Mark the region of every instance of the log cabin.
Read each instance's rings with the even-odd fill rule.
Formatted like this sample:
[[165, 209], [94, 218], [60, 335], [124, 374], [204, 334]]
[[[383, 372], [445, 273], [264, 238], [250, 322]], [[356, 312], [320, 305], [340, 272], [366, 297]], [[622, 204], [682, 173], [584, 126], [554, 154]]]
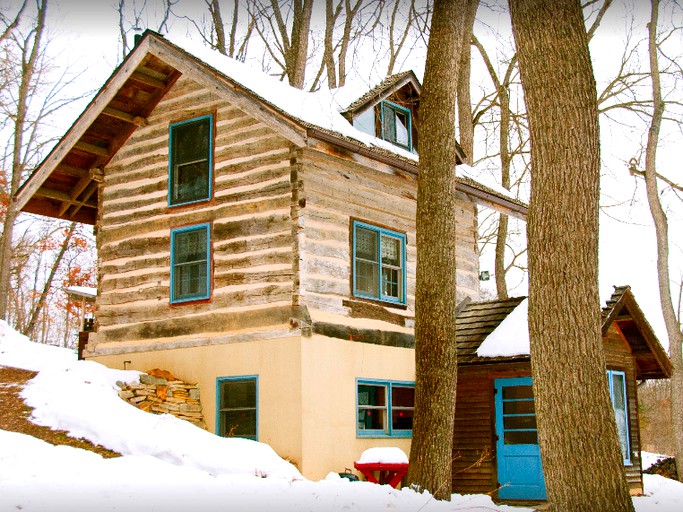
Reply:
[[[458, 370], [453, 457], [453, 491], [461, 493], [491, 493], [494, 498], [502, 500], [545, 500], [546, 494], [536, 430], [528, 338], [526, 297], [466, 304], [458, 317], [456, 340], [458, 351]], [[606, 367], [606, 379], [615, 415], [623, 456], [625, 474], [632, 494], [638, 495], [643, 493], [638, 400], [638, 383], [648, 379], [670, 378], [672, 365], [628, 286], [615, 287], [614, 292], [602, 310], [602, 333]]]
[[[141, 370], [164, 368], [182, 380], [200, 383], [204, 419], [217, 435], [235, 435], [266, 442], [312, 479], [349, 468], [367, 447], [397, 446], [409, 452], [414, 396], [414, 356], [413, 346], [419, 82], [411, 71], [393, 75], [369, 90], [344, 96], [344, 91], [304, 92], [206, 48], [185, 49], [148, 30], [16, 195], [17, 207], [26, 212], [93, 224], [99, 260], [94, 330], [88, 334], [82, 357], [113, 367]], [[524, 218], [527, 207], [494, 184], [486, 185], [467, 165], [458, 165], [458, 294], [478, 298], [477, 208], [483, 206]]]
[[[313, 480], [350, 467], [367, 447], [397, 446], [409, 453], [414, 395], [414, 357], [415, 221], [418, 169], [420, 83], [411, 71], [400, 73], [355, 96], [341, 91], [302, 92], [208, 49], [182, 47], [148, 30], [16, 195], [16, 206], [25, 212], [93, 224], [98, 252], [98, 281], [93, 331], [83, 334], [83, 357], [115, 368], [168, 370], [182, 380], [200, 383], [203, 415], [212, 432], [266, 442]], [[481, 206], [524, 219], [527, 207], [462, 163], [457, 167], [458, 221], [458, 298], [479, 300], [477, 214]]]

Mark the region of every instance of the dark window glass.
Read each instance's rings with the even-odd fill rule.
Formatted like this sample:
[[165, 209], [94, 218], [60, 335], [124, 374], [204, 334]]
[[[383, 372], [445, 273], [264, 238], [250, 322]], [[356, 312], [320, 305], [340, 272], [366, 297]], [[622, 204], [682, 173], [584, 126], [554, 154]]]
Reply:
[[538, 444], [537, 431], [533, 430], [534, 431], [506, 431], [504, 434], [504, 440], [505, 444], [513, 445], [522, 444]]
[[171, 146], [170, 181], [170, 205], [177, 205], [195, 202], [209, 199], [211, 194], [212, 125], [213, 121], [213, 116], [206, 116], [195, 120], [171, 125], [171, 132], [170, 141]]
[[209, 225], [202, 225], [191, 228], [184, 228], [172, 231], [171, 254], [171, 302], [202, 299], [209, 297], [208, 273], [209, 269], [209, 247], [208, 243], [209, 231]]
[[354, 295], [405, 304], [405, 284], [405, 236], [381, 228], [354, 222]]
[[411, 114], [410, 110], [390, 102], [382, 101], [381, 104], [382, 137], [383, 139], [410, 151], [412, 144]]
[[228, 379], [220, 381], [219, 390], [220, 394], [219, 401], [220, 406], [219, 413], [219, 436], [227, 436], [242, 437], [255, 440], [257, 436], [256, 387], [256, 378], [246, 379]]

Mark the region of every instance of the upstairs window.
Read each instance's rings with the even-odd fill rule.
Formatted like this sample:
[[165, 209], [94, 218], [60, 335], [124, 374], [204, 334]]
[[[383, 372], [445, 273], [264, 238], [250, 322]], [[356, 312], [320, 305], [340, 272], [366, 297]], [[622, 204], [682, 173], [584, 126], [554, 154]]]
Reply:
[[210, 246], [210, 223], [202, 224], [175, 229], [171, 231], [171, 303], [175, 303], [207, 299], [210, 297], [210, 257], [211, 253]]
[[170, 156], [169, 169], [169, 205], [174, 206], [188, 204], [208, 200], [212, 195], [213, 135], [213, 115], [208, 115], [170, 125], [170, 133], [169, 152]]
[[626, 377], [624, 371], [608, 370], [607, 375], [610, 395], [615, 415], [624, 464], [631, 465], [630, 448], [630, 441], [628, 413], [628, 396], [626, 390]]
[[387, 101], [382, 101], [380, 105], [382, 132], [382, 138], [409, 151], [412, 151], [412, 130], [411, 111], [408, 109]]
[[414, 408], [414, 383], [387, 381], [365, 380], [358, 379], [357, 384], [357, 437], [411, 437], [412, 431]]
[[356, 296], [400, 304], [406, 304], [405, 286], [406, 288], [405, 253], [406, 235], [360, 222], [354, 220], [353, 227], [353, 294]]

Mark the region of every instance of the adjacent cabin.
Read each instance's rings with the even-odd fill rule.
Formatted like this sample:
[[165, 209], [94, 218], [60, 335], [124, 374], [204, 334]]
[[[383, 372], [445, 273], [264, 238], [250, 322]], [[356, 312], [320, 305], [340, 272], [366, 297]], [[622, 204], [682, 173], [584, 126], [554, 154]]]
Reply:
[[[544, 480], [537, 437], [527, 326], [527, 301], [524, 297], [468, 304], [458, 317], [456, 341], [458, 348], [458, 372], [453, 453], [453, 491], [461, 493], [492, 493], [494, 497], [504, 500], [542, 500], [546, 498]], [[672, 365], [637, 303], [629, 287], [617, 287], [602, 311], [602, 332], [606, 366], [606, 377], [620, 438], [626, 476], [632, 494], [642, 494], [643, 489], [638, 404], [638, 383], [648, 379], [670, 378]]]
[[[217, 435], [235, 435], [266, 442], [312, 479], [349, 468], [367, 447], [398, 446], [408, 453], [411, 435], [415, 372], [413, 346], [419, 83], [412, 71], [394, 75], [364, 94], [344, 96], [344, 91], [302, 92], [213, 51], [198, 47], [190, 52], [148, 31], [30, 178], [23, 185], [15, 199], [23, 211], [91, 224], [95, 227], [99, 271], [93, 331], [89, 332], [82, 356], [114, 368], [165, 369], [183, 380], [200, 383], [204, 419]], [[467, 165], [458, 165], [457, 195], [459, 295], [478, 299], [477, 211], [480, 205], [524, 218], [526, 206], [494, 186], [485, 185]]]

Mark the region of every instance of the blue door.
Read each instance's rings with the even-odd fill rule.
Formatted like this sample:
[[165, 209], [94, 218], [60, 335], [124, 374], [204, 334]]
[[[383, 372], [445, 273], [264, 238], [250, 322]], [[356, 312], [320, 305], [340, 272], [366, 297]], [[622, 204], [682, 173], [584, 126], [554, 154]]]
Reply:
[[531, 376], [521, 378], [503, 378], [495, 380], [495, 396], [498, 481], [501, 486], [498, 493], [500, 499], [546, 500], [545, 485], [538, 442], [535, 411]]

